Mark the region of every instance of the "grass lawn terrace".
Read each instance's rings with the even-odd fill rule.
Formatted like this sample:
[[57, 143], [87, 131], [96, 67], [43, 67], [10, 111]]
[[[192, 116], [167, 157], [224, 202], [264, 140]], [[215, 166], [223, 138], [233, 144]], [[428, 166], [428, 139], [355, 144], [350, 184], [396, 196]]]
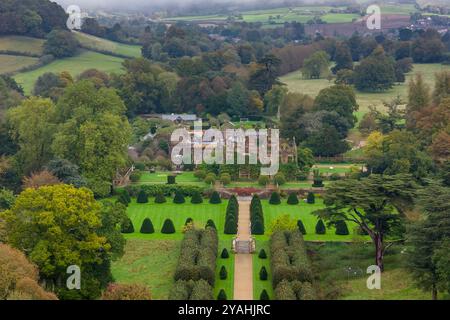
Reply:
[[[186, 197], [186, 202], [183, 204], [176, 204], [172, 203], [172, 198], [167, 197], [167, 203], [159, 204], [154, 204], [154, 198], [149, 198], [149, 203], [145, 204], [136, 203], [135, 200], [128, 206], [127, 212], [134, 225], [135, 233], [126, 235], [127, 238], [152, 239], [182, 239], [183, 233], [181, 232], [187, 218], [192, 218], [196, 226], [203, 229], [209, 219], [213, 220], [217, 228], [219, 235], [223, 234], [227, 201], [223, 199], [221, 204], [209, 204], [208, 199], [204, 199], [204, 202], [200, 204], [190, 204], [190, 198]], [[139, 231], [143, 221], [146, 217], [150, 218], [154, 226], [155, 234], [141, 234]], [[166, 219], [172, 219], [176, 230], [176, 234], [162, 234], [161, 229], [163, 224]]]

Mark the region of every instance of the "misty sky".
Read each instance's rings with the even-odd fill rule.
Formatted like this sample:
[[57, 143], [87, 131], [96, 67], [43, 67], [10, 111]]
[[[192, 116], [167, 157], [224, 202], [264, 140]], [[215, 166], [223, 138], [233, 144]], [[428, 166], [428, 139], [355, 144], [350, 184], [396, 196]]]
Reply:
[[[101, 8], [106, 9], [123, 8], [132, 9], [140, 7], [145, 7], [150, 8], [156, 6], [177, 4], [181, 6], [192, 3], [199, 3], [206, 1], [209, 3], [214, 2], [222, 2], [228, 3], [232, 2], [241, 3], [252, 3], [256, 2], [261, 3], [278, 3], [283, 4], [284, 0], [54, 0], [50, 0], [60, 4], [65, 8], [70, 5], [78, 5], [82, 8]], [[331, 0], [298, 0], [298, 3], [311, 3], [320, 4]]]

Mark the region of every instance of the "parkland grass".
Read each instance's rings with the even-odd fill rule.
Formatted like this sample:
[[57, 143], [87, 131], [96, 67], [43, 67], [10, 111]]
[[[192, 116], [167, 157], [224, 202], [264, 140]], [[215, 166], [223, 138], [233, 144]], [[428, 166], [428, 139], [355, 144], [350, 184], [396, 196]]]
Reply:
[[117, 283], [133, 284], [137, 283], [147, 285], [152, 293], [152, 299], [159, 300], [168, 300], [169, 293], [174, 281], [173, 279], [180, 252], [181, 240], [168, 239], [164, 240], [160, 239], [149, 240], [135, 239], [128, 239], [125, 248], [125, 253], [121, 259], [113, 262], [111, 268], [113, 277]]

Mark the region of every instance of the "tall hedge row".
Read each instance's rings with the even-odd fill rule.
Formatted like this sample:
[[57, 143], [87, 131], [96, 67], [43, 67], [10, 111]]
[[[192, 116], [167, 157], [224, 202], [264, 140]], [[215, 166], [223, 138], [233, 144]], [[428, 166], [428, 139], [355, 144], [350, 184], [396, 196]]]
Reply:
[[254, 195], [251, 201], [250, 208], [251, 231], [253, 235], [263, 235], [265, 231], [264, 222], [264, 216], [261, 202], [260, 198], [256, 195]]
[[226, 213], [224, 231], [225, 234], [237, 234], [238, 229], [238, 225], [239, 205], [236, 196], [233, 195], [229, 200], [226, 211]]
[[200, 280], [196, 281], [192, 280], [187, 281], [183, 280], [177, 280], [173, 286], [169, 294], [169, 300], [214, 300], [213, 292], [213, 288], [208, 282], [204, 280]]
[[181, 280], [192, 280], [197, 281], [202, 279], [208, 282], [213, 287], [215, 280], [216, 261], [218, 252], [218, 240], [217, 231], [212, 228], [208, 228], [203, 230], [192, 229], [186, 232], [181, 245], [181, 251], [174, 277], [176, 281]]
[[283, 280], [277, 286], [274, 291], [275, 296], [277, 300], [312, 300], [316, 299], [316, 295], [311, 283], [307, 282], [303, 282], [295, 280], [296, 281], [291, 281]]
[[313, 299], [315, 295], [312, 287], [313, 275], [310, 263], [307, 256], [302, 234], [298, 231], [285, 231], [283, 232], [276, 232], [272, 234], [270, 243], [271, 259], [272, 281], [276, 298], [280, 300], [302, 300]]
[[136, 197], [142, 189], [149, 197], [154, 197], [159, 194], [162, 194], [166, 196], [171, 196], [178, 192], [182, 193], [185, 197], [190, 197], [196, 192], [203, 193], [206, 189], [202, 187], [190, 185], [179, 185], [157, 184], [150, 184], [146, 185], [131, 185], [124, 188], [120, 188], [116, 189], [115, 193], [118, 194], [125, 191], [132, 197]]

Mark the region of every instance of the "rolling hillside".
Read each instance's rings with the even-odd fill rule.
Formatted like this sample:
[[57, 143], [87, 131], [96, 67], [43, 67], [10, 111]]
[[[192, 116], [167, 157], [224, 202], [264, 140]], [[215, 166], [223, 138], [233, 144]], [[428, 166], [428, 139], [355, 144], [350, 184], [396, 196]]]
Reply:
[[41, 56], [43, 53], [43, 45], [46, 40], [22, 36], [5, 36], [0, 38], [0, 52], [8, 52], [6, 51], [21, 53], [25, 55], [32, 55]]
[[34, 84], [38, 77], [47, 72], [59, 73], [67, 70], [72, 76], [76, 76], [88, 69], [94, 68], [109, 73], [111, 72], [120, 73], [122, 69], [122, 63], [124, 59], [103, 54], [86, 50], [84, 50], [76, 56], [68, 58], [57, 60], [45, 66], [32, 71], [17, 74], [14, 77], [17, 82], [22, 85], [26, 94], [31, 94]]
[[106, 54], [109, 53], [115, 55], [132, 58], [141, 56], [141, 46], [123, 44], [104, 39], [90, 35], [78, 32], [76, 32], [76, 37], [80, 43], [83, 48], [94, 51], [98, 51]]
[[38, 63], [40, 58], [43, 54], [43, 47], [45, 40], [35, 38], [20, 36], [8, 36], [0, 37], [0, 74], [11, 73], [17, 73], [13, 76], [19, 84], [22, 85], [26, 94], [31, 94], [34, 84], [38, 77], [47, 72], [52, 72], [59, 73], [63, 71], [68, 71], [72, 76], [76, 76], [86, 70], [93, 68], [106, 72], [120, 73], [122, 69], [122, 63], [125, 58], [133, 58], [141, 55], [141, 46], [123, 44], [96, 37], [81, 33], [76, 33], [76, 36], [80, 43], [82, 48], [76, 56], [68, 58], [56, 60], [48, 64], [31, 71], [20, 72], [23, 68], [32, 66]]

